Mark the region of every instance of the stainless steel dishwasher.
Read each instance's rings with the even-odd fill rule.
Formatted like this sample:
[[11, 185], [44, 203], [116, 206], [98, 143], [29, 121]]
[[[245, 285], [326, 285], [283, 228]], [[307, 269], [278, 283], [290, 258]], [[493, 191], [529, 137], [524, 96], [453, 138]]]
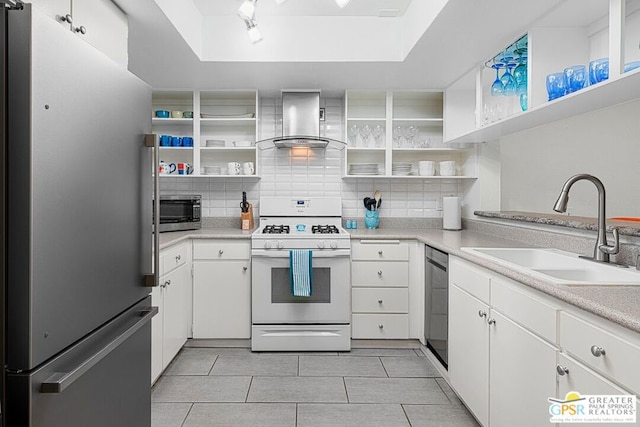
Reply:
[[447, 337], [448, 339], [448, 254], [432, 247], [426, 245], [425, 282], [425, 311], [424, 328], [425, 340], [429, 349], [443, 365], [446, 368], [448, 368]]

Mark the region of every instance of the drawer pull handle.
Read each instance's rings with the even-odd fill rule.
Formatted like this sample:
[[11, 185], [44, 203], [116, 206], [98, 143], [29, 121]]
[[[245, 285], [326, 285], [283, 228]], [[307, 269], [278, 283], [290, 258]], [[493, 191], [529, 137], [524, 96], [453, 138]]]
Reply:
[[558, 364], [556, 368], [557, 374], [561, 376], [568, 375], [569, 373], [569, 369], [566, 367], [559, 364]]
[[164, 282], [162, 286], [163, 287], [165, 288], [171, 284], [171, 280], [168, 280]]
[[600, 357], [606, 355], [606, 352], [604, 348], [594, 345], [590, 347], [591, 354], [595, 357]]
[[248, 267], [247, 266], [243, 266], [243, 270], [245, 273], [248, 269]]
[[379, 250], [378, 253], [381, 257], [383, 255], [383, 251], [381, 250]]
[[73, 30], [77, 33], [81, 33], [79, 34], [85, 35], [87, 31], [86, 28], [87, 27], [81, 26], [76, 28]]
[[181, 255], [178, 255], [175, 257], [176, 261], [180, 261], [181, 259]]
[[379, 327], [378, 328], [381, 330], [385, 327], [383, 326], [385, 325], [381, 324], [377, 326]]
[[382, 299], [378, 299], [378, 303], [381, 304], [383, 303], [383, 300]]
[[224, 252], [221, 248], [218, 253], [220, 254], [218, 255], [223, 255]]
[[60, 17], [60, 19], [63, 23], [64, 22], [71, 24], [73, 21], [72, 16], [70, 14], [66, 14], [65, 16]]
[[496, 322], [496, 320], [492, 318], [488, 318], [487, 321], [488, 324], [491, 325], [495, 324]]
[[383, 272], [380, 270], [377, 272], [378, 276], [382, 276]]
[[485, 319], [487, 315], [486, 311], [480, 310], [478, 312], [479, 317], [485, 317]]

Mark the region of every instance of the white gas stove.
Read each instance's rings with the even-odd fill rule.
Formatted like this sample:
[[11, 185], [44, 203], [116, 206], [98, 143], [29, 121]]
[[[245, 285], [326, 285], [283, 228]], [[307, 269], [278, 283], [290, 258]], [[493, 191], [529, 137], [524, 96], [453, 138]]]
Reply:
[[[252, 351], [344, 351], [350, 349], [350, 236], [341, 226], [341, 215], [342, 207], [340, 198], [321, 198], [266, 197], [260, 199], [260, 226], [252, 235]], [[311, 251], [313, 293], [306, 297], [293, 296], [291, 292], [290, 271], [290, 252], [294, 249], [305, 249]]]
[[276, 250], [299, 249], [327, 250], [350, 249], [350, 236], [342, 227], [341, 213], [342, 209], [340, 198], [305, 198], [272, 197], [260, 199], [260, 227], [252, 234], [252, 250]]

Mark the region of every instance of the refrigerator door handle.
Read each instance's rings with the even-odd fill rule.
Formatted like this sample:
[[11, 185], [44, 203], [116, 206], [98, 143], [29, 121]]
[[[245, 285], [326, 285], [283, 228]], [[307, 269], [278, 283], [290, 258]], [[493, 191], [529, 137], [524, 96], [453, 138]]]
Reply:
[[69, 372], [58, 372], [53, 374], [45, 381], [41, 385], [41, 393], [60, 393], [72, 384], [99, 362], [145, 325], [158, 311], [158, 307], [149, 307], [141, 312], [141, 318], [133, 325], [103, 348]]
[[153, 149], [153, 175], [154, 179], [153, 184], [153, 255], [153, 274], [145, 275], [145, 286], [150, 287], [155, 287], [159, 286], [160, 245], [159, 233], [160, 215], [160, 201], [159, 196], [160, 192], [159, 177], [159, 164], [160, 160], [159, 149], [159, 137], [155, 134], [147, 134], [145, 137], [145, 146]]

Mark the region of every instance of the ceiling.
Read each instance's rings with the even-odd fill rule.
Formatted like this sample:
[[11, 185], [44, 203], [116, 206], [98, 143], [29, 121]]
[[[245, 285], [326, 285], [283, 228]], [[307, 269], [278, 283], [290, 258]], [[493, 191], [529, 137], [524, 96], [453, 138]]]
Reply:
[[[522, 35], [536, 20], [554, 10], [560, 4], [583, 0], [428, 0], [354, 0], [341, 11], [332, 0], [290, 0], [276, 8], [275, 0], [258, 0], [256, 15], [264, 40], [254, 46], [248, 42], [243, 22], [234, 14], [241, 0], [115, 0], [129, 17], [129, 69], [156, 89], [209, 89], [216, 90], [249, 89], [278, 93], [283, 89], [321, 89], [324, 94], [340, 94], [346, 89], [441, 90], [475, 69], [483, 62]], [[375, 31], [375, 25], [387, 26], [385, 36], [368, 43], [369, 36], [353, 24], [359, 20], [371, 23], [370, 31]], [[391, 18], [381, 18], [377, 16], [381, 8], [396, 8], [405, 12]], [[207, 25], [217, 26], [226, 30], [213, 39], [205, 36], [215, 34]], [[299, 43], [289, 53], [284, 46], [287, 39]], [[215, 55], [240, 55], [231, 51], [241, 52], [242, 56], [214, 59]], [[313, 25], [320, 25], [321, 30], [307, 31]], [[402, 46], [394, 51], [394, 43]], [[359, 43], [362, 49], [352, 49]], [[376, 57], [384, 49], [384, 55]]]
[[[258, 19], [263, 16], [379, 16], [382, 10], [385, 15], [393, 12], [395, 16], [402, 16], [412, 0], [354, 0], [345, 8], [338, 7], [334, 0], [289, 0], [282, 4], [278, 5], [275, 0], [257, 0], [256, 16]], [[238, 8], [243, 0], [222, 1], [202, 0], [194, 0], [194, 4], [203, 16], [218, 16], [231, 15], [235, 16]]]

